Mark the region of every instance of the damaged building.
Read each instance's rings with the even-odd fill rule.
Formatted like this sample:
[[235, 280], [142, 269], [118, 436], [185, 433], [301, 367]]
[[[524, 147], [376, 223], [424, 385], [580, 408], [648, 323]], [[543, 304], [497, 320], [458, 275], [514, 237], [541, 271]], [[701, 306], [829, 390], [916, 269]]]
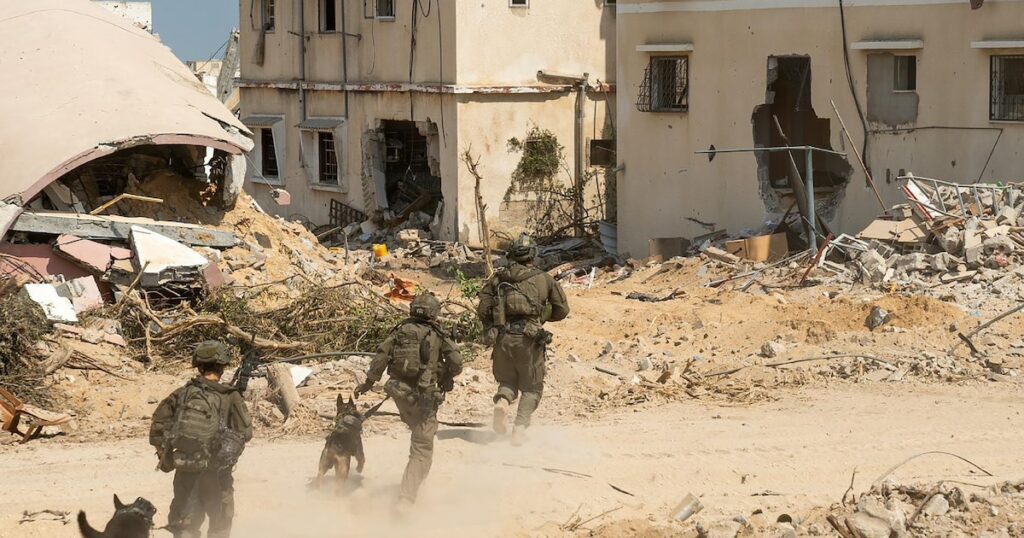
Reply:
[[71, 303], [85, 296], [110, 301], [115, 290], [139, 280], [162, 284], [176, 279], [177, 270], [199, 271], [208, 263], [196, 263], [192, 246], [227, 248], [237, 242], [233, 234], [184, 222], [191, 208], [149, 194], [157, 184], [161, 191], [208, 213], [233, 206], [243, 187], [247, 152], [253, 148], [251, 132], [154, 36], [123, 17], [87, 0], [41, 0], [29, 3], [0, 4], [0, 68], [11, 83], [0, 89], [0, 179], [0, 272], [46, 288], [42, 293], [54, 297], [50, 286]]
[[[858, 0], [670, 1], [619, 0], [617, 8], [618, 74], [618, 195], [620, 252], [645, 257], [651, 238], [694, 237], [719, 229], [738, 236], [765, 233], [765, 222], [777, 222], [786, 212], [795, 215], [807, 172], [805, 151], [750, 151], [756, 148], [810, 146], [827, 151], [813, 151], [810, 168], [817, 214], [835, 234], [858, 231], [891, 205], [905, 199], [897, 179], [911, 171], [917, 176], [952, 179], [962, 183], [1020, 181], [1024, 175], [1024, 27], [1024, 1], [915, 0], [867, 1]], [[856, 157], [860, 152], [879, 192], [877, 197]], [[851, 136], [843, 134], [840, 116]]]
[[413, 225], [430, 230], [437, 239], [477, 242], [480, 236], [474, 178], [461, 160], [467, 150], [480, 161], [481, 193], [492, 232], [516, 230], [528, 212], [510, 192], [511, 178], [522, 155], [509, 149], [509, 140], [526, 138], [534, 127], [554, 134], [565, 151], [565, 181], [609, 168], [614, 136], [614, 7], [612, 1], [536, 2], [514, 0], [480, 3], [431, 0], [241, 0], [241, 119], [256, 135], [246, 187], [265, 210], [325, 231], [373, 220], [374, 226]]

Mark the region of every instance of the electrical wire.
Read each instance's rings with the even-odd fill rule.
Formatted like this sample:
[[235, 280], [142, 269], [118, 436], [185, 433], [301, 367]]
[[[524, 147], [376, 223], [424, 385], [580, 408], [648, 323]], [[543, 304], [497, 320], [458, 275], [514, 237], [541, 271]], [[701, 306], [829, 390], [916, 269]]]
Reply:
[[845, 14], [845, 8], [843, 0], [839, 0], [839, 8], [842, 33], [841, 31], [844, 64], [848, 83], [852, 98], [854, 102], [858, 117], [861, 123], [864, 134], [861, 154], [867, 164], [869, 159], [868, 153], [869, 137], [869, 131], [867, 123], [856, 89], [849, 57], [849, 52]]

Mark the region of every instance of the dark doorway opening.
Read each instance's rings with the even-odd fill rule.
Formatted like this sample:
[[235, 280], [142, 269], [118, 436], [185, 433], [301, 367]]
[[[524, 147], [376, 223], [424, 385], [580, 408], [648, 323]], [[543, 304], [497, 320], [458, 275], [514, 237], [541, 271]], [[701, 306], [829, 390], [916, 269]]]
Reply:
[[[436, 127], [433, 123], [395, 120], [385, 120], [380, 123], [384, 141], [384, 150], [383, 154], [386, 194], [389, 207], [398, 218], [407, 217], [418, 211], [433, 216], [442, 198], [441, 183], [437, 155], [431, 155], [432, 148], [436, 152]], [[431, 137], [435, 142], [432, 146]]]

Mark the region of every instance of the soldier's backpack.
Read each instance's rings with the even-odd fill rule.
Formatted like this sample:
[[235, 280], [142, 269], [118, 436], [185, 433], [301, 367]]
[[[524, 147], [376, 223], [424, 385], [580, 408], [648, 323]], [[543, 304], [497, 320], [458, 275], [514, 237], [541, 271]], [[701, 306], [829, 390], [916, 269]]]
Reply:
[[391, 368], [389, 372], [392, 376], [407, 380], [418, 380], [431, 362], [431, 357], [436, 351], [432, 342], [436, 339], [431, 336], [433, 329], [426, 325], [415, 321], [405, 321], [395, 332], [393, 344]]
[[173, 465], [176, 470], [187, 472], [199, 472], [207, 469], [218, 449], [221, 436], [225, 429], [224, 420], [221, 415], [218, 403], [218, 396], [195, 384], [188, 384], [181, 393], [168, 441], [172, 451]]
[[499, 277], [500, 281], [498, 287], [499, 304], [503, 304], [506, 321], [511, 318], [538, 317], [542, 315], [543, 309], [535, 298], [540, 295], [533, 278], [543, 272], [535, 269], [520, 280], [513, 280]]

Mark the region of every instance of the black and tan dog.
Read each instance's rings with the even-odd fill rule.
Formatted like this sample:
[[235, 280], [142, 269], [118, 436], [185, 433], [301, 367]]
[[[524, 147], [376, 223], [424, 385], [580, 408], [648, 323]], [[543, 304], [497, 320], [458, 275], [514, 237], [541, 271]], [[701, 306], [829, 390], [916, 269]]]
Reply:
[[335, 494], [342, 494], [350, 472], [351, 460], [354, 456], [357, 462], [356, 471], [361, 473], [365, 463], [365, 458], [362, 441], [362, 426], [367, 417], [358, 412], [356, 405], [351, 397], [346, 401], [340, 394], [336, 401], [337, 412], [334, 428], [326, 438], [326, 442], [319, 461], [319, 467], [317, 476], [314, 482], [315, 488], [320, 488], [326, 474], [333, 468], [335, 472]]
[[148, 538], [154, 524], [153, 519], [157, 511], [154, 505], [146, 499], [139, 497], [130, 505], [123, 504], [115, 493], [114, 498], [115, 513], [105, 527], [103, 533], [91, 527], [84, 511], [80, 511], [77, 518], [79, 529], [83, 537], [88, 538]]

